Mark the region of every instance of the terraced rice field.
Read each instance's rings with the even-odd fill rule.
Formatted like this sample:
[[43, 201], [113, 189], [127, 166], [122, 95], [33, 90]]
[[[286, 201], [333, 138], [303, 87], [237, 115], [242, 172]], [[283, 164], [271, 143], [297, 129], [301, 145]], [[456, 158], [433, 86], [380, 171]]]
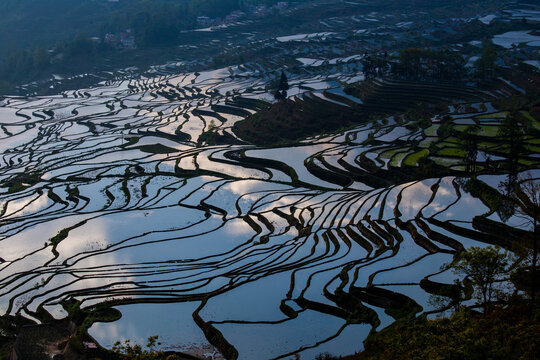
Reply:
[[[89, 333], [106, 346], [123, 337], [142, 339], [154, 333], [162, 334], [165, 346], [189, 351], [192, 346], [212, 349], [202, 330], [217, 329], [242, 358], [284, 358], [298, 352], [310, 356], [322, 351], [349, 353], [361, 349], [361, 340], [373, 329], [384, 326], [403, 314], [432, 310], [422, 281], [452, 282], [452, 275], [438, 270], [458, 248], [481, 244], [471, 224], [473, 218], [491, 211], [479, 200], [464, 191], [453, 176], [376, 188], [362, 181], [362, 159], [378, 166], [400, 166], [394, 158], [413, 165], [430, 151], [385, 150], [398, 139], [408, 140], [419, 135], [395, 124], [379, 134], [380, 147], [365, 147], [361, 141], [370, 125], [351, 130], [345, 135], [357, 141], [344, 142], [344, 135], [308, 140], [300, 146], [267, 149], [244, 145], [197, 147], [194, 143], [212, 121], [225, 133], [249, 109], [233, 107], [219, 89], [234, 82], [243, 97], [260, 98], [265, 94], [241, 92], [246, 79], [230, 77], [227, 70], [209, 73], [115, 83], [53, 97], [23, 99], [7, 98], [2, 105], [2, 180], [12, 186], [3, 188], [1, 197], [2, 223], [0, 279], [0, 310], [5, 314], [19, 314], [39, 322], [38, 309], [43, 308], [58, 318], [67, 315], [60, 304], [67, 298], [80, 299], [83, 307], [114, 300], [124, 305], [117, 307], [126, 314], [118, 323], [95, 323]], [[147, 312], [160, 319], [155, 328], [144, 325]], [[162, 324], [172, 312], [176, 322]]]
[[[0, 311], [4, 314], [20, 314], [39, 323], [41, 308], [59, 319], [67, 314], [60, 303], [69, 298], [80, 300], [83, 308], [112, 300], [125, 315], [118, 323], [96, 323], [89, 331], [105, 347], [122, 338], [142, 339], [160, 333], [165, 347], [188, 351], [229, 347], [243, 358], [286, 358], [297, 352], [309, 357], [324, 351], [347, 354], [361, 349], [361, 341], [370, 332], [406, 314], [431, 311], [427, 282], [452, 283], [452, 274], [440, 271], [440, 265], [451, 260], [454, 250], [484, 243], [485, 235], [472, 227], [472, 218], [492, 211], [478, 199], [466, 192], [454, 176], [402, 183], [390, 180], [391, 186], [374, 186], [374, 167], [384, 170], [406, 164], [413, 166], [430, 151], [409, 149], [410, 141], [425, 136], [391, 121], [376, 133], [377, 146], [364, 143], [374, 124], [363, 125], [341, 134], [306, 140], [296, 146], [265, 148], [248, 145], [196, 146], [197, 138], [212, 124], [232, 136], [231, 125], [253, 112], [223, 94], [222, 88], [234, 86], [237, 95], [253, 99], [266, 97], [264, 91], [252, 91], [254, 77], [225, 69], [213, 72], [104, 84], [95, 88], [43, 98], [6, 98], [2, 105], [1, 175], [4, 185], [1, 198]], [[224, 336], [221, 344], [204, 336], [217, 330]], [[437, 156], [459, 155], [446, 146]], [[487, 183], [503, 180], [502, 176], [484, 176]], [[437, 136], [431, 127], [427, 135]]]
[[[396, 100], [406, 87], [410, 98], [426, 93], [424, 101], [458, 99], [440, 116], [449, 115], [455, 133], [439, 137], [437, 120], [424, 129], [393, 116], [372, 121], [360, 118], [356, 126], [278, 146], [254, 146], [237, 137], [232, 127], [273, 100], [266, 88], [276, 65], [252, 63], [205, 72], [174, 74], [162, 72], [134, 79], [104, 82], [95, 87], [45, 97], [7, 97], [0, 102], [0, 257], [0, 315], [19, 315], [38, 323], [46, 320], [45, 311], [57, 319], [65, 317], [67, 300], [76, 299], [84, 309], [106, 303], [123, 312], [120, 321], [94, 324], [88, 332], [106, 348], [126, 337], [142, 344], [148, 336], [159, 334], [162, 347], [200, 355], [246, 359], [311, 358], [324, 351], [340, 356], [362, 350], [362, 342], [373, 329], [379, 329], [406, 315], [435, 312], [428, 299], [436, 287], [454, 282], [454, 274], [440, 270], [457, 249], [503, 242], [499, 234], [477, 226], [472, 220], [481, 215], [500, 223], [498, 213], [467, 191], [462, 145], [456, 136], [471, 124], [481, 124], [479, 166], [484, 166], [488, 157], [494, 170], [505, 161], [505, 150], [492, 141], [505, 114], [493, 108], [491, 101], [508, 93], [471, 95], [471, 91], [443, 86], [437, 91], [398, 82], [375, 81], [371, 99], [364, 101], [344, 92], [344, 85], [361, 80], [359, 56], [323, 61], [301, 57], [302, 70], [289, 75], [290, 98], [323, 106], [380, 110], [391, 104], [398, 113], [407, 107]], [[451, 171], [445, 177], [420, 176], [413, 182], [409, 174], [419, 169], [426, 158]], [[336, 34], [327, 31], [277, 38], [284, 47], [298, 42], [321, 41]], [[520, 162], [538, 170], [537, 143], [532, 139]], [[211, 129], [228, 140], [226, 145], [206, 145], [200, 136]], [[483, 174], [478, 179], [496, 190], [504, 176]], [[515, 226], [519, 221], [511, 217], [506, 223]]]

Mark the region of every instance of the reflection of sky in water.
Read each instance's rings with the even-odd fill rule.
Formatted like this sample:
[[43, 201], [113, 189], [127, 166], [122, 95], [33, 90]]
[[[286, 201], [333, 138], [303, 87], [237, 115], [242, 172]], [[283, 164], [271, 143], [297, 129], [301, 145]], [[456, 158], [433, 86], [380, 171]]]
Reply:
[[472, 196], [461, 189], [461, 198], [454, 204], [442, 213], [437, 215], [436, 218], [440, 220], [468, 221], [472, 221], [475, 216], [484, 214], [489, 212], [489, 208], [484, 205], [480, 199], [472, 197]]
[[17, 135], [9, 136], [11, 137], [1, 139], [0, 144], [0, 152], [3, 153], [8, 149], [11, 149], [20, 146], [29, 142], [35, 139], [39, 132], [39, 128], [35, 127], [31, 129], [21, 133]]
[[45, 194], [31, 193], [30, 195], [23, 198], [8, 202], [1, 202], [0, 207], [7, 203], [7, 207], [5, 208], [5, 212], [3, 218], [8, 218], [14, 215], [18, 217], [23, 216], [28, 213], [32, 213], [37, 212], [48, 206], [53, 205], [53, 201]]
[[265, 358], [270, 358], [291, 351], [296, 351], [299, 347], [312, 345], [335, 334], [346, 322], [342, 319], [313, 311], [305, 311], [299, 314], [297, 318], [289, 320], [285, 323], [273, 324], [219, 324], [215, 327], [224, 333], [228, 334], [228, 339], [238, 350], [240, 354], [239, 359], [253, 359], [260, 358], [263, 353]]
[[451, 261], [452, 259], [452, 255], [440, 253], [427, 256], [417, 262], [416, 262], [404, 267], [390, 271], [381, 272], [374, 277], [373, 282], [374, 284], [395, 283], [418, 283], [428, 274], [428, 271], [438, 272], [440, 268], [440, 266]]
[[335, 146], [331, 144], [326, 144], [322, 145], [300, 146], [298, 147], [255, 150], [246, 151], [247, 156], [266, 159], [271, 159], [284, 162], [295, 170], [300, 180], [309, 183], [332, 189], [337, 189], [341, 188], [340, 186], [323, 181], [311, 174], [304, 165], [304, 161], [310, 156], [322, 150]]
[[[40, 223], [30, 227], [14, 235], [2, 240], [2, 257], [5, 260], [10, 261], [36, 250], [43, 248], [45, 243], [49, 239], [56, 235], [59, 230], [75, 225], [86, 218], [86, 216], [78, 215], [49, 221]], [[36, 264], [32, 264], [31, 266], [36, 266]]]
[[426, 204], [429, 200], [433, 193], [431, 187], [436, 181], [436, 179], [424, 180], [426, 181], [419, 182], [411, 186], [404, 189], [402, 193], [402, 198], [399, 205], [399, 210], [402, 214], [401, 219], [403, 221], [407, 221], [413, 219], [418, 213]]
[[[412, 262], [416, 260], [420, 257], [426, 255], [427, 252], [422, 248], [416, 245], [411, 237], [406, 232], [402, 233], [404, 239], [400, 246], [400, 251], [396, 254], [392, 256], [391, 252], [387, 251], [365, 265], [358, 266], [358, 279], [352, 285], [360, 287], [364, 287], [368, 285], [369, 276], [378, 271], [398, 267]], [[437, 263], [432, 270], [435, 272], [439, 269], [439, 265]], [[425, 268], [424, 271], [428, 274], [429, 269]]]
[[145, 345], [149, 336], [158, 335], [163, 349], [172, 349], [183, 351], [191, 346], [202, 347], [209, 344], [200, 328], [193, 322], [192, 314], [200, 304], [196, 302], [185, 302], [183, 303], [157, 304], [150, 306], [146, 304], [135, 304], [115, 307], [122, 313], [122, 319], [112, 323], [96, 323], [89, 329], [89, 333], [103, 346], [110, 347], [117, 341], [128, 339], [141, 345]]
[[[160, 95], [154, 98], [132, 89], [122, 93], [137, 83], [122, 82], [89, 90], [90, 98], [76, 98], [72, 92], [65, 93], [69, 98], [59, 97], [16, 102], [32, 117], [32, 106], [56, 108], [56, 119], [43, 124], [42, 130], [56, 132], [31, 145], [38, 155], [33, 159], [21, 154], [23, 165], [41, 170], [50, 187], [62, 199], [67, 199], [66, 186], [72, 182], [58, 180], [75, 174], [91, 180], [76, 182], [80, 195], [90, 200], [53, 205], [45, 190], [40, 197], [33, 188], [12, 197], [2, 218], [35, 215], [41, 223], [25, 219], [21, 223], [5, 224], [1, 255], [7, 262], [0, 265], [0, 300], [0, 312], [7, 311], [9, 300], [14, 299], [13, 314], [26, 304], [31, 311], [66, 292], [72, 292], [88, 306], [109, 298], [129, 297], [151, 301], [158, 289], [162, 298], [179, 300], [229, 287], [234, 283], [240, 286], [210, 299], [200, 315], [207, 321], [276, 321], [288, 319], [278, 308], [290, 290], [293, 300], [302, 293], [310, 300], [333, 304], [323, 296], [323, 289], [335, 290], [341, 280], [332, 281], [347, 264], [351, 264], [345, 289], [351, 285], [365, 286], [371, 273], [396, 267], [400, 268], [380, 272], [373, 278], [374, 284], [417, 283], [425, 276], [437, 272], [441, 264], [451, 259], [447, 254], [428, 255], [405, 231], [399, 252], [393, 257], [389, 249], [374, 259], [366, 259], [366, 250], [353, 241], [348, 245], [336, 229], [344, 233], [348, 225], [359, 236], [353, 225], [359, 222], [370, 228], [364, 216], [379, 219], [379, 210], [383, 205], [382, 219], [395, 229], [394, 208], [399, 205], [402, 221], [412, 220], [422, 208], [424, 217], [436, 216], [441, 220], [469, 220], [488, 211], [481, 202], [463, 191], [458, 202], [445, 211], [457, 198], [451, 177], [443, 178], [432, 202], [427, 207], [434, 179], [369, 192], [308, 190], [265, 181], [269, 175], [265, 172], [240, 166], [224, 156], [225, 151], [247, 149], [248, 156], [281, 161], [294, 168], [301, 181], [333, 189], [342, 188], [319, 179], [307, 171], [303, 161], [321, 152], [330, 165], [342, 167], [337, 161], [342, 155], [348, 164], [355, 164], [354, 159], [370, 148], [354, 145], [368, 136], [370, 124], [349, 131], [353, 143], [344, 143], [344, 133], [328, 135], [305, 146], [263, 149], [241, 146], [196, 148], [157, 136], [144, 136], [134, 146], [161, 144], [180, 150], [169, 155], [144, 153], [134, 149], [121, 150], [122, 136], [142, 136], [137, 132], [160, 131], [172, 134], [184, 119], [182, 114], [191, 115], [181, 129], [196, 138], [212, 118], [205, 115], [206, 125], [189, 111], [191, 106], [211, 111], [210, 97], [181, 99], [172, 104]], [[89, 332], [106, 347], [126, 337], [144, 344], [148, 336], [159, 334], [165, 347], [187, 351], [186, 347], [208, 345], [201, 330], [193, 323], [192, 314], [199, 303], [184, 303], [119, 306], [124, 316], [118, 322], [95, 324]], [[345, 323], [342, 319], [311, 311], [303, 311], [298, 318], [279, 324], [215, 324], [238, 349], [242, 359], [268, 358], [314, 344], [335, 335]], [[204, 95], [216, 88], [223, 93], [233, 89], [241, 91], [259, 80], [232, 67], [237, 76], [233, 81], [227, 67], [213, 71], [168, 77], [169, 84], [183, 86], [188, 95], [197, 94], [196, 85]], [[336, 338], [301, 354], [306, 360], [324, 351], [339, 355], [357, 352], [370, 329], [369, 325], [350, 325]], [[26, 130], [23, 117], [14, 117], [14, 109], [0, 108], [0, 117], [20, 124], [6, 128], [16, 135], [9, 137], [1, 130], [3, 150], [31, 142], [38, 136], [39, 126]], [[59, 258], [45, 267], [53, 257], [50, 246], [41, 250], [45, 241], [83, 220], [89, 221], [72, 231], [58, 246]], [[315, 235], [297, 238], [298, 230], [273, 211], [277, 208], [313, 228], [320, 241], [315, 245]], [[223, 176], [202, 176], [186, 179], [173, 175], [177, 159], [181, 168], [194, 170], [197, 163], [202, 169], [220, 172]], [[427, 294], [417, 286], [389, 285], [389, 289], [406, 294], [426, 307]], [[324, 75], [289, 83], [320, 89], [339, 85]], [[93, 117], [100, 136], [91, 133], [88, 127], [77, 123], [77, 117], [112, 112], [105, 104], [114, 105], [114, 113]], [[271, 235], [263, 245], [253, 228], [239, 216], [246, 215], [262, 228], [262, 235]], [[432, 229], [462, 242], [466, 247], [480, 244], [429, 224]], [[396, 127], [378, 139], [389, 142], [405, 135], [406, 128]], [[126, 169], [132, 175], [126, 182], [131, 196], [128, 203], [122, 188]], [[200, 206], [208, 203], [227, 212], [226, 219], [217, 209], [209, 209], [208, 218]], [[502, 177], [481, 177], [482, 181], [496, 188]], [[85, 300], [80, 290], [96, 290], [97, 298]], [[432, 279], [451, 283], [454, 276], [447, 272]], [[57, 317], [65, 315], [58, 306], [50, 305], [48, 309]], [[375, 308], [385, 327], [390, 320], [380, 308]], [[230, 127], [239, 117], [222, 113]], [[270, 170], [280, 175], [277, 180], [291, 181], [289, 176], [277, 170]], [[273, 235], [257, 214], [263, 216], [274, 228]], [[323, 242], [325, 228], [335, 241]], [[16, 282], [5, 281], [26, 271]], [[130, 293], [143, 287], [151, 293]], [[265, 97], [263, 93], [250, 93], [247, 97]], [[135, 171], [135, 165], [143, 166], [145, 174]], [[105, 189], [116, 198], [109, 202]], [[116, 128], [105, 128], [104, 123], [115, 124]], [[213, 104], [224, 103], [222, 99], [212, 99]], [[301, 266], [306, 257], [313, 262]], [[294, 85], [288, 95], [297, 93]], [[129, 109], [121, 109], [120, 100]], [[147, 197], [141, 196], [145, 185]], [[287, 304], [298, 309], [290, 299]], [[215, 162], [212, 158], [232, 163]]]
[[424, 217], [428, 218], [445, 209], [446, 208], [457, 199], [457, 195], [455, 191], [454, 187], [452, 183], [453, 179], [452, 177], [446, 177], [440, 180], [439, 186], [436, 191], [435, 196], [432, 201], [427, 207], [423, 209], [422, 214]]
[[288, 318], [279, 309], [281, 300], [286, 298], [286, 294], [289, 286], [290, 272], [286, 272], [262, 278], [256, 281], [249, 282], [217, 297], [211, 298], [203, 309], [200, 314], [206, 321], [210, 320], [215, 321], [238, 320], [249, 321], [276, 321]]
[[[384, 206], [383, 215], [383, 219], [390, 219], [394, 218], [394, 210], [397, 204], [397, 198], [401, 190], [406, 186], [411, 184], [404, 184], [402, 185], [393, 187], [388, 193], [384, 199], [383, 195], [379, 198], [376, 204], [376, 207]], [[379, 218], [379, 208], [375, 213], [374, 209], [371, 210], [372, 218]]]

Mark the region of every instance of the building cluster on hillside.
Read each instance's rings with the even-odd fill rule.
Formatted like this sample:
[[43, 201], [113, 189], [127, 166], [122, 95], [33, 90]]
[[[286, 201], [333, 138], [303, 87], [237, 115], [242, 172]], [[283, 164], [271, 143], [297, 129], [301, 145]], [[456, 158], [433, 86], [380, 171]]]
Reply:
[[244, 10], [236, 10], [232, 12], [223, 19], [219, 18], [213, 18], [206, 16], [201, 16], [197, 17], [197, 22], [198, 26], [203, 27], [207, 27], [224, 25], [228, 25], [237, 22], [246, 17], [252, 16], [255, 17], [263, 17], [276, 12], [281, 13], [287, 10], [290, 4], [286, 1], [281, 1], [272, 6], [262, 5], [251, 5], [247, 6]]
[[131, 29], [127, 29], [119, 34], [107, 33], [104, 38], [104, 43], [112, 47], [122, 49], [136, 49], [136, 43], [134, 34]]
[[288, 2], [282, 1], [281, 1], [272, 6], [260, 5], [252, 5], [248, 7], [248, 9], [249, 13], [254, 15], [256, 17], [262, 17], [267, 15], [273, 12], [281, 12], [285, 11], [288, 7]]
[[218, 19], [207, 17], [209, 16], [201, 16], [197, 17], [197, 22], [198, 26], [202, 27], [206, 27], [218, 25]]

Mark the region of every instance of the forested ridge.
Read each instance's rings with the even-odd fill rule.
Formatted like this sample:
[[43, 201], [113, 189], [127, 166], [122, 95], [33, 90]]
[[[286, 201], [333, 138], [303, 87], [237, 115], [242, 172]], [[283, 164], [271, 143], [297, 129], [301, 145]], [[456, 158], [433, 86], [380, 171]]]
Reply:
[[182, 30], [191, 29], [197, 27], [197, 16], [204, 16], [221, 18], [236, 10], [259, 4], [275, 4], [277, 0], [125, 0], [114, 1], [100, 0], [73, 1], [69, 0], [8, 0], [0, 2], [0, 12], [2, 19], [0, 26], [0, 93], [12, 91], [14, 85], [39, 78], [44, 72], [68, 66], [75, 61], [84, 65], [87, 60], [87, 71], [91, 71], [91, 57], [107, 52], [110, 48], [103, 44], [90, 41], [91, 37], [103, 39], [106, 33], [119, 33], [128, 29], [132, 30], [138, 48], [144, 49], [173, 44]]

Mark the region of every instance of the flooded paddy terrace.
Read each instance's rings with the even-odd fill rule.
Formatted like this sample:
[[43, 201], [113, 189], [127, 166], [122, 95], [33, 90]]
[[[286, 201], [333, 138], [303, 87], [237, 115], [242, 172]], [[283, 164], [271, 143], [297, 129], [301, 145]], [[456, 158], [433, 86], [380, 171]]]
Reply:
[[[473, 226], [474, 217], [488, 214], [493, 221], [501, 221], [496, 212], [466, 190], [463, 179], [453, 176], [406, 181], [390, 178], [381, 186], [381, 173], [407, 165], [414, 167], [428, 154], [435, 163], [461, 172], [465, 167], [457, 141], [437, 141], [437, 122], [424, 129], [409, 129], [392, 117], [373, 122], [359, 121], [358, 126], [280, 146], [254, 146], [237, 139], [230, 145], [204, 145], [199, 136], [211, 129], [234, 140], [233, 125], [258, 110], [247, 99], [272, 100], [266, 88], [272, 73], [259, 64], [250, 63], [210, 71], [151, 75], [130, 80], [109, 81], [92, 88], [65, 92], [56, 96], [3, 98], [0, 108], [0, 250], [0, 314], [20, 315], [37, 323], [44, 321], [43, 310], [57, 319], [66, 317], [65, 300], [77, 299], [83, 309], [106, 303], [121, 311], [122, 319], [111, 323], [97, 322], [88, 331], [105, 348], [126, 337], [142, 344], [148, 336], [159, 334], [162, 347], [209, 357], [228, 351], [238, 352], [240, 359], [289, 358], [297, 353], [308, 359], [323, 351], [343, 356], [360, 350], [368, 332], [386, 326], [402, 315], [433, 311], [428, 283], [453, 283], [454, 274], [439, 270], [459, 248], [486, 245], [486, 234]], [[358, 81], [361, 55], [330, 58], [325, 62], [311, 55], [298, 57], [303, 71], [288, 74], [294, 101], [321, 101], [348, 108], [363, 101], [343, 92], [344, 84]], [[478, 123], [488, 137], [502, 118], [491, 102], [498, 94], [486, 94], [469, 104], [462, 100], [447, 110], [458, 132], [463, 124]], [[322, 41], [334, 34], [330, 31], [277, 38], [277, 42]], [[481, 150], [494, 161], [501, 152], [497, 143], [485, 143]], [[505, 176], [484, 174], [480, 180], [495, 187]], [[531, 153], [537, 152], [538, 142], [529, 138]], [[538, 163], [537, 157], [527, 155], [521, 162]], [[207, 334], [223, 334], [220, 343]]]

